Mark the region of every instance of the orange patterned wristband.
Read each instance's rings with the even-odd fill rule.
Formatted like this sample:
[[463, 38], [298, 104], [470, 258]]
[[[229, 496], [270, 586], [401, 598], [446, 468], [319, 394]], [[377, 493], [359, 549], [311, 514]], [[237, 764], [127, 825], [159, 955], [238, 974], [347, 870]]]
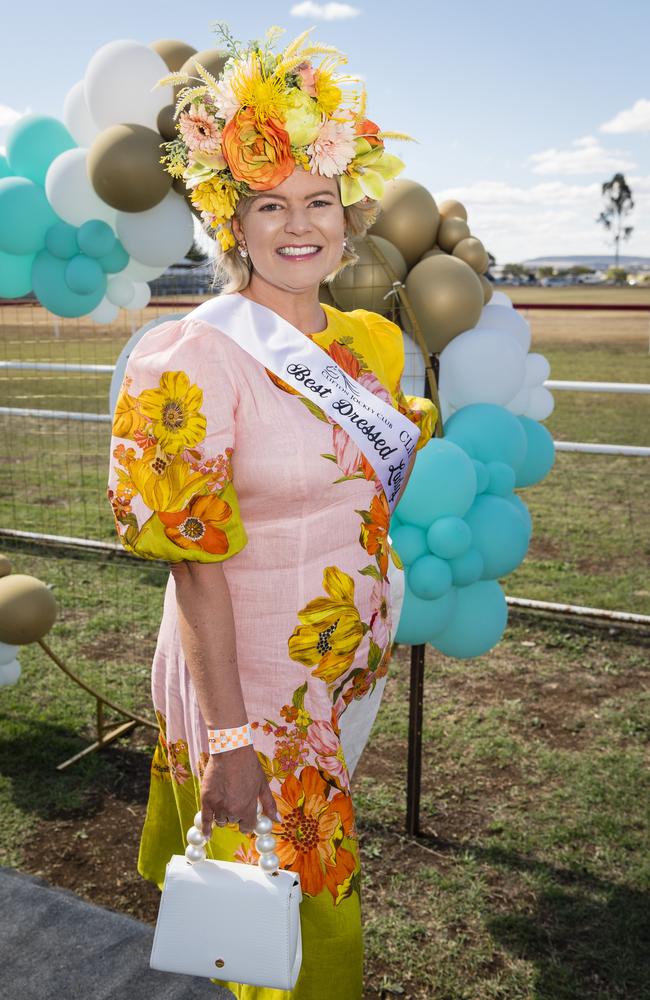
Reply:
[[253, 743], [251, 727], [248, 723], [240, 727], [225, 729], [208, 729], [208, 742], [210, 754], [216, 754], [247, 746]]

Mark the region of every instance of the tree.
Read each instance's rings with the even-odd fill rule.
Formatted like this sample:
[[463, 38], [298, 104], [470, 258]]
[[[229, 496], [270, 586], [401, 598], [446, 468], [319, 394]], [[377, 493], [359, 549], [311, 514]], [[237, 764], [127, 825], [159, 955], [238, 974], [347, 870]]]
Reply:
[[625, 224], [625, 220], [634, 207], [632, 192], [622, 173], [616, 173], [609, 182], [602, 183], [602, 195], [605, 200], [605, 206], [596, 221], [604, 226], [607, 231], [612, 234], [612, 239], [615, 249], [615, 267], [618, 268], [619, 260], [620, 240], [627, 240], [633, 231], [633, 227]]

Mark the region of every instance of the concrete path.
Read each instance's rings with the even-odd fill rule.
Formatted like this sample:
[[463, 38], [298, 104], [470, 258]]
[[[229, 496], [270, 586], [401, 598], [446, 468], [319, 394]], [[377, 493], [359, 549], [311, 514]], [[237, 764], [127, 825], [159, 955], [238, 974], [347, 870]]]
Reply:
[[233, 1000], [232, 994], [206, 979], [159, 972], [148, 968], [154, 928], [128, 916], [91, 904], [67, 890], [53, 887], [43, 879], [0, 866], [0, 1000]]

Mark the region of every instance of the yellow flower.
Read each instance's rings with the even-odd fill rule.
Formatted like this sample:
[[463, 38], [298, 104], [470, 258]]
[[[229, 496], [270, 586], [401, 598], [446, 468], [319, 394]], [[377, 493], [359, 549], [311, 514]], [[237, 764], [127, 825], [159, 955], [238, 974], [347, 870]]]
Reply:
[[236, 245], [236, 241], [231, 229], [228, 225], [224, 225], [221, 221], [215, 221], [214, 225], [215, 229], [217, 227], [216, 237], [220, 245], [223, 252], [225, 253]]
[[354, 580], [348, 575], [333, 565], [324, 570], [323, 587], [329, 596], [317, 598], [309, 602], [298, 614], [301, 625], [296, 628], [289, 639], [289, 656], [308, 667], [317, 666], [311, 673], [331, 684], [346, 671], [353, 661], [358, 647], [367, 629], [360, 619], [359, 613], [354, 603]]
[[136, 398], [129, 394], [126, 389], [122, 389], [119, 394], [115, 408], [113, 420], [113, 434], [117, 437], [135, 440], [135, 432], [143, 429], [145, 425], [145, 419], [138, 411]]
[[349, 164], [346, 171], [341, 177], [341, 199], [344, 207], [355, 203], [365, 196], [379, 201], [384, 195], [385, 181], [396, 177], [404, 168], [404, 163], [397, 157], [378, 148], [373, 149], [365, 139], [356, 139], [357, 150], [361, 150]]
[[177, 512], [183, 510], [196, 493], [207, 493], [207, 485], [210, 478], [209, 473], [197, 473], [177, 454], [170, 462], [161, 456], [158, 448], [154, 445], [144, 450], [141, 457], [130, 462], [128, 470], [131, 482], [147, 507], [152, 511]]
[[342, 99], [342, 90], [334, 83], [334, 75], [321, 67], [314, 73], [314, 83], [316, 91], [316, 99], [319, 107], [326, 115], [331, 116], [341, 103]]
[[319, 131], [321, 123], [321, 116], [314, 100], [308, 95], [297, 89], [292, 89], [287, 96], [287, 109], [284, 122], [285, 128], [289, 135], [292, 146], [297, 147], [309, 145], [316, 137]]
[[164, 451], [172, 454], [176, 454], [199, 443], [205, 437], [206, 427], [206, 417], [199, 412], [203, 401], [203, 391], [196, 385], [191, 385], [188, 377], [184, 371], [167, 371], [161, 375], [159, 388], [145, 390], [138, 396], [138, 404], [140, 411], [153, 422], [153, 435]]
[[286, 107], [286, 82], [283, 74], [267, 75], [261, 66], [256, 53], [252, 53], [245, 61], [237, 63], [230, 81], [231, 88], [241, 108], [250, 108], [254, 111], [257, 121], [264, 122], [269, 118], [283, 118]]
[[208, 212], [216, 216], [221, 220], [227, 220], [233, 216], [238, 199], [238, 193], [234, 186], [226, 181], [215, 178], [200, 182], [193, 190], [191, 197], [194, 205], [201, 210]]

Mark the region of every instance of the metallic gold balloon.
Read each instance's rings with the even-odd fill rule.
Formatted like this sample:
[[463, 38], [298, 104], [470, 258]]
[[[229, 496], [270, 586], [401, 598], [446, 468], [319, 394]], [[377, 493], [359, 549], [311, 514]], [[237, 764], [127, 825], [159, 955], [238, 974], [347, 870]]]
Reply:
[[454, 256], [464, 261], [480, 275], [486, 271], [489, 265], [489, 258], [484, 246], [481, 241], [473, 237], [469, 237], [462, 240], [455, 245], [452, 252]]
[[387, 183], [384, 196], [381, 202], [381, 212], [378, 219], [370, 229], [370, 233], [388, 240], [399, 250], [410, 269], [424, 252], [432, 247], [436, 240], [439, 222], [438, 207], [429, 191], [417, 182], [400, 178]]
[[[358, 241], [354, 244], [359, 260], [353, 265], [348, 266], [334, 278], [330, 285], [331, 293], [338, 307], [344, 310], [350, 310], [359, 308], [383, 314], [390, 312], [393, 296], [386, 297], [391, 290], [395, 280], [402, 282], [406, 276], [407, 270], [406, 262], [398, 249], [387, 240], [374, 235]], [[384, 257], [387, 266], [381, 261]]]
[[445, 254], [427, 258], [419, 262], [410, 272], [406, 280], [406, 293], [412, 306], [430, 352], [440, 352], [456, 335], [475, 326], [480, 316], [484, 302], [484, 293], [479, 277], [467, 264], [455, 257]]
[[0, 642], [12, 645], [23, 645], [37, 640], [45, 636], [52, 626], [57, 616], [57, 607], [55, 599], [51, 591], [44, 583], [33, 577], [21, 574], [11, 574], [0, 578]]
[[163, 139], [170, 140], [177, 138], [176, 122], [174, 119], [174, 106], [170, 104], [161, 109], [157, 118], [157, 127]]
[[163, 39], [150, 43], [149, 47], [158, 53], [164, 61], [171, 72], [179, 71], [184, 64], [196, 53], [196, 49], [182, 41], [169, 39]]
[[442, 220], [439, 227], [437, 240], [440, 247], [449, 253], [451, 253], [458, 242], [465, 239], [470, 236], [470, 230], [466, 222], [462, 218], [452, 216]]
[[[231, 54], [223, 50], [209, 49], [195, 53], [180, 67], [180, 71], [192, 77], [198, 77], [198, 73], [196, 69], [196, 61], [215, 77], [219, 77], [223, 71], [226, 62]], [[177, 96], [179, 91], [186, 86], [200, 86], [203, 82], [200, 78], [191, 80], [187, 83], [175, 88], [175, 96]]]
[[0, 578], [7, 576], [11, 573], [11, 566], [10, 562], [8, 558], [0, 554]]
[[446, 253], [439, 246], [435, 246], [428, 250], [421, 256], [420, 260], [422, 260], [432, 256], [435, 256]]
[[483, 289], [484, 297], [484, 305], [487, 305], [491, 299], [493, 295], [493, 288], [492, 284], [482, 273], [479, 277]]
[[159, 162], [161, 137], [158, 132], [138, 124], [121, 124], [111, 126], [98, 134], [89, 150], [87, 164], [88, 174], [94, 189], [101, 199], [116, 210], [127, 212], [140, 212], [155, 207], [166, 195], [172, 186], [172, 179]]
[[439, 210], [441, 219], [452, 217], [460, 218], [467, 222], [467, 211], [460, 201], [450, 199], [440, 203]]

